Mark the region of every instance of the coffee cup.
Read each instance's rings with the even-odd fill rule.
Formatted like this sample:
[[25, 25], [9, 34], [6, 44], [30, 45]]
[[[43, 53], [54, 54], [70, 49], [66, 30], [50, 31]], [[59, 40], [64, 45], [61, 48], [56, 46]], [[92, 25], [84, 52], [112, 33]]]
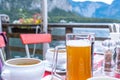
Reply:
[[42, 77], [44, 73], [45, 69], [44, 70], [45, 65], [44, 67], [44, 62], [41, 60], [33, 58], [16, 58], [14, 59], [10, 59], [4, 62], [4, 67], [3, 65], [1, 76], [3, 80], [41, 80]]
[[120, 38], [120, 33], [111, 32], [110, 35], [111, 40], [119, 40]]
[[[58, 51], [58, 56], [57, 63], [57, 67], [65, 67], [66, 65], [66, 50], [65, 49], [61, 49], [59, 50]], [[46, 54], [45, 57], [49, 65], [52, 66], [53, 62], [53, 58], [55, 53], [55, 49], [53, 48], [49, 48], [51, 49], [48, 49]]]

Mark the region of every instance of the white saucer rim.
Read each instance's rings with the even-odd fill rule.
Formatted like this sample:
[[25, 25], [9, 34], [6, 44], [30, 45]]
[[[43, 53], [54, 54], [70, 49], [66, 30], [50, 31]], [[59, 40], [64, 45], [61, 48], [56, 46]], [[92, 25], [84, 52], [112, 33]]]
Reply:
[[[40, 80], [51, 80], [52, 75], [48, 75], [44, 77]], [[58, 80], [61, 80], [56, 77], [55, 78]]]
[[[48, 63], [49, 63], [46, 59], [45, 64], [45, 70], [51, 72], [52, 71], [52, 67], [51, 69], [49, 65], [48, 67]], [[57, 70], [56, 69], [56, 73], [66, 73], [66, 69], [65, 71]]]

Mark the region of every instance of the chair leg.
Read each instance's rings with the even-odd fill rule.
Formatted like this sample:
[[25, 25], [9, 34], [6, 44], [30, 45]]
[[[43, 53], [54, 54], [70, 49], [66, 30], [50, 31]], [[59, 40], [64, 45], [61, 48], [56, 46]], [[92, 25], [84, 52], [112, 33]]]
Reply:
[[5, 61], [5, 60], [1, 47], [0, 49], [0, 56], [2, 63], [3, 65]]
[[25, 45], [25, 47], [27, 58], [30, 58], [30, 55], [28, 45]]

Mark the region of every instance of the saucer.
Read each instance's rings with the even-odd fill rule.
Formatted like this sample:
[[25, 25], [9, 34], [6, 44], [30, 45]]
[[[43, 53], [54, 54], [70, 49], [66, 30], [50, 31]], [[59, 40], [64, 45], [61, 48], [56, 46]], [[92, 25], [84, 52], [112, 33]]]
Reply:
[[[49, 75], [47, 76], [46, 76], [40, 80], [51, 80], [52, 76], [53, 75]], [[62, 80], [57, 78], [58, 77], [53, 77], [54, 80]]]
[[[51, 72], [52, 71], [52, 67], [47, 60], [46, 62], [45, 60], [45, 70]], [[66, 69], [64, 69], [56, 68], [56, 73], [66, 73]]]

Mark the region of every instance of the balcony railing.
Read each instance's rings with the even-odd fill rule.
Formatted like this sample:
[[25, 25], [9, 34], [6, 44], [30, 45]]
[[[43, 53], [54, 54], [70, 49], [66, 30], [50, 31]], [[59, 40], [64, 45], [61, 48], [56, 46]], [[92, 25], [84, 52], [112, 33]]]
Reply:
[[[64, 44], [65, 38], [65, 34], [67, 33], [71, 33], [73, 32], [74, 34], [77, 29], [77, 33], [82, 32], [83, 28], [85, 32], [86, 31], [87, 31], [91, 29], [96, 29], [92, 32], [96, 31], [94, 32], [99, 32], [99, 30], [107, 30], [108, 34], [108, 35], [103, 37], [104, 36], [97, 36], [96, 35], [95, 40], [102, 41], [109, 38], [109, 33], [110, 31], [111, 33], [110, 25], [111, 27], [112, 23], [48, 23], [48, 33], [51, 33], [52, 35], [52, 43], [50, 43], [50, 46], [53, 47], [61, 43], [58, 43], [62, 41]], [[12, 52], [17, 52], [21, 53], [21, 54], [25, 52], [25, 49], [22, 44], [20, 40], [19, 39], [19, 34], [22, 33], [36, 33], [37, 28], [39, 30], [38, 33], [41, 32], [43, 32], [43, 26], [41, 24], [37, 25], [38, 24], [17, 24], [3, 23], [2, 26], [2, 30], [6, 32], [7, 34], [8, 40], [9, 42], [7, 46], [7, 58], [9, 58], [12, 54]], [[42, 48], [37, 48], [36, 51], [36, 53], [40, 54], [41, 52], [42, 54]], [[31, 48], [30, 50], [32, 53], [33, 48]], [[99, 33], [102, 34], [104, 34], [104, 32]], [[42, 47], [41, 44], [40, 47]], [[38, 27], [39, 26], [39, 29]]]

